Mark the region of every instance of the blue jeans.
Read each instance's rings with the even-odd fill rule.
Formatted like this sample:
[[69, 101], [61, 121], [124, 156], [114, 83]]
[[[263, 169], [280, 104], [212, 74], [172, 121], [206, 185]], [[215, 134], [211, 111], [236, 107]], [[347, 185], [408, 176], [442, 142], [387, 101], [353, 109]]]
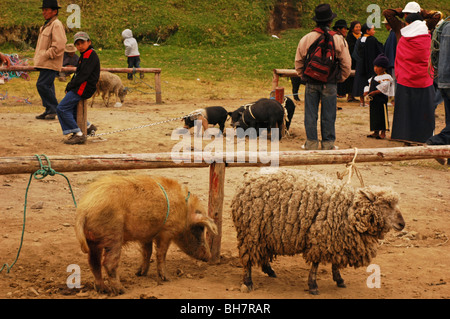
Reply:
[[[77, 107], [78, 103], [82, 98], [77, 94], [70, 90], [61, 101], [57, 107], [56, 111], [58, 116], [59, 121], [64, 135], [80, 132], [82, 130], [78, 126], [76, 121], [77, 115]], [[88, 121], [87, 123], [88, 127], [90, 124]]]
[[426, 143], [430, 145], [450, 145], [450, 88], [448, 89], [440, 89], [444, 101], [445, 113], [445, 117], [446, 125], [439, 134], [433, 136], [428, 139]]
[[57, 75], [58, 71], [51, 70], [47, 69], [40, 69], [39, 76], [36, 85], [38, 92], [42, 100], [42, 103], [46, 110], [45, 111], [46, 114], [56, 114], [56, 110], [58, 103], [57, 99], [56, 99], [54, 82]]
[[335, 140], [336, 139], [335, 132], [336, 111], [337, 105], [337, 84], [313, 84], [307, 83], [305, 89], [305, 107], [304, 122], [307, 139], [305, 146], [306, 149], [318, 149], [318, 134], [317, 127], [319, 104], [321, 101], [321, 115], [320, 119], [322, 143], [322, 149], [333, 149]]

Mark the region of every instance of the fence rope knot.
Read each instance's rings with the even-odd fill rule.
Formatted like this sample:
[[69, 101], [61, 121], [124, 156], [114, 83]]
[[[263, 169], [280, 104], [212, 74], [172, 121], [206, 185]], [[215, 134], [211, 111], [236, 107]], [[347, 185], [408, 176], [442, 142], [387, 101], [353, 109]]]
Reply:
[[39, 155], [35, 155], [39, 161], [40, 167], [36, 172], [30, 174], [30, 177], [26, 188], [24, 206], [23, 223], [22, 228], [22, 232], [19, 246], [17, 254], [15, 259], [11, 265], [8, 265], [6, 262], [0, 269], [1, 273], [5, 268], [8, 274], [12, 268], [16, 263], [19, 257], [21, 249], [22, 248], [26, 222], [26, 215], [27, 201], [28, 193], [31, 182], [33, 178], [39, 180], [40, 180], [48, 176], [60, 175], [64, 177], [68, 183], [75, 206], [77, 206], [72, 188], [69, 179], [63, 174], [58, 172], [51, 168], [51, 163], [47, 156], [44, 154], [40, 156], [43, 156], [48, 164], [44, 165]]
[[362, 188], [363, 186], [364, 188], [364, 182], [361, 174], [357, 168], [355, 162], [357, 157], [358, 151], [357, 147], [353, 149], [355, 149], [355, 153], [352, 161], [351, 162], [346, 164], [346, 171], [345, 171], [341, 173], [337, 172], [337, 175], [338, 179], [342, 180], [344, 176], [348, 174], [348, 178], [346, 183], [349, 184], [354, 173], [358, 178], [360, 182]]

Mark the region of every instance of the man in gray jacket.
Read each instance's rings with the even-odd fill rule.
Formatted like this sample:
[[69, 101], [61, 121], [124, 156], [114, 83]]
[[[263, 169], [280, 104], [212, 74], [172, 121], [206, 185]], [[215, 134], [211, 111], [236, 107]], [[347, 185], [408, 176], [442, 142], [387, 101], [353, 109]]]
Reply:
[[[333, 20], [337, 16], [332, 11], [329, 4], [321, 4], [315, 8], [315, 15], [312, 20], [316, 21], [317, 26], [314, 30], [303, 37], [300, 41], [296, 52], [295, 63], [295, 68], [298, 75], [306, 81], [305, 92], [305, 109], [304, 122], [307, 138], [304, 148], [308, 150], [314, 150], [319, 148], [319, 144], [317, 128], [318, 112], [319, 104], [321, 100], [321, 146], [323, 150], [330, 150], [335, 149], [335, 127], [337, 103], [337, 83], [345, 81], [351, 73], [351, 59], [346, 40], [338, 34], [330, 30], [330, 26]], [[326, 83], [319, 82], [304, 75], [304, 69], [308, 50], [315, 41], [326, 32], [330, 34], [334, 43], [336, 62], [332, 73], [327, 79]]]
[[43, 106], [45, 107], [45, 112], [35, 117], [36, 119], [49, 120], [55, 119], [56, 115], [56, 110], [58, 103], [56, 97], [54, 84], [55, 78], [61, 69], [62, 65], [65, 46], [67, 40], [64, 27], [57, 16], [59, 7], [57, 0], [43, 0], [42, 13], [46, 23], [41, 27], [35, 51], [34, 62], [34, 67], [40, 71], [36, 85], [38, 92], [41, 97]]
[[[446, 125], [439, 134], [432, 136], [427, 140], [426, 144], [431, 145], [450, 145], [450, 58], [449, 60], [450, 52], [450, 23], [447, 23], [443, 28], [440, 39], [439, 52], [439, 57], [437, 81], [438, 87], [441, 92], [444, 101], [445, 113], [445, 121]], [[445, 164], [445, 159], [437, 158], [437, 161], [442, 164]], [[450, 165], [449, 159], [447, 159], [447, 164]]]

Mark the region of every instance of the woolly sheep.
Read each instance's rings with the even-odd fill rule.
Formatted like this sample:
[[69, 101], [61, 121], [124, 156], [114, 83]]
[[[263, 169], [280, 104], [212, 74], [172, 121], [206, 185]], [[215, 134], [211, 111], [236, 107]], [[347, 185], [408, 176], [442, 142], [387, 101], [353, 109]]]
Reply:
[[314, 172], [299, 170], [279, 170], [275, 173], [262, 174], [246, 179], [234, 196], [231, 204], [233, 221], [237, 232], [239, 255], [244, 268], [243, 280], [249, 291], [253, 289], [251, 274], [251, 266], [256, 265], [262, 266], [262, 271], [272, 277], [277, 277], [269, 263], [278, 255], [292, 255], [302, 253], [305, 260], [312, 265], [308, 279], [309, 293], [318, 294], [316, 278], [319, 263], [331, 263], [333, 278], [339, 287], [346, 287], [338, 270], [349, 266], [358, 267], [369, 265], [372, 258], [376, 256], [378, 241], [392, 228], [399, 230], [404, 229], [405, 223], [398, 207], [399, 195], [390, 188], [373, 186], [356, 189], [349, 185]]
[[[93, 107], [95, 96], [102, 94], [102, 98], [105, 103], [105, 106], [108, 107], [109, 105], [109, 100], [111, 95], [114, 94], [116, 98], [116, 102], [114, 106], [116, 107], [120, 107], [124, 101], [124, 99], [128, 91], [128, 89], [124, 87], [120, 78], [118, 75], [105, 71], [101, 71], [100, 74], [99, 80], [97, 84], [97, 89], [92, 98], [91, 103], [91, 107]], [[107, 100], [104, 99], [107, 94]], [[120, 99], [120, 102], [117, 100]]]

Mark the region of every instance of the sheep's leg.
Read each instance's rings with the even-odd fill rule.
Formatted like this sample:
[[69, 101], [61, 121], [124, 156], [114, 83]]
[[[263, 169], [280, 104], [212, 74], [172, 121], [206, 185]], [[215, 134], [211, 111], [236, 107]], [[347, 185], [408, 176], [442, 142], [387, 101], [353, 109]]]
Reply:
[[249, 291], [253, 290], [253, 284], [251, 276], [251, 265], [247, 265], [243, 267], [245, 268], [244, 269], [243, 282], [246, 287], [247, 285], [247, 287]]
[[267, 262], [262, 265], [262, 271], [268, 275], [270, 277], [276, 278], [277, 277], [275, 272], [274, 271], [271, 267], [270, 263]]
[[318, 295], [319, 293], [317, 284], [316, 280], [317, 276], [317, 272], [319, 263], [317, 262], [313, 262], [312, 265], [309, 275], [308, 279], [309, 293], [313, 295]]
[[92, 108], [94, 103], [95, 97], [100, 94], [98, 92], [97, 90], [93, 95], [91, 100], [91, 104], [90, 107]]
[[339, 269], [337, 265], [333, 264], [332, 267], [332, 271], [333, 279], [336, 283], [338, 287], [342, 288], [346, 288], [346, 286], [343, 279], [342, 278], [340, 274]]
[[141, 244], [142, 254], [142, 263], [140, 267], [136, 273], [137, 276], [143, 276], [147, 275], [150, 264], [150, 260], [152, 253], [153, 246], [153, 242], [151, 240], [150, 242], [144, 243]]
[[109, 107], [109, 101], [112, 94], [113, 93], [109, 92], [107, 97], [106, 106], [107, 107]]

